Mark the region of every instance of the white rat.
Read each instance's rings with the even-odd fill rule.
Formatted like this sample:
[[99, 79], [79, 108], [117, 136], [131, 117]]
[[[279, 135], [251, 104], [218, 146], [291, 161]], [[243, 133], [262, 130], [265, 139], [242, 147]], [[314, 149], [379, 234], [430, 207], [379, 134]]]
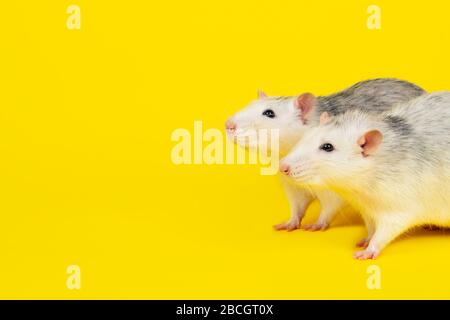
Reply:
[[330, 117], [326, 112], [321, 115], [320, 125], [308, 131], [301, 140], [281, 162], [284, 172], [298, 184], [320, 186], [333, 189], [356, 208], [361, 214], [368, 230], [368, 237], [358, 244], [366, 249], [355, 253], [356, 259], [375, 259], [388, 243], [407, 230], [420, 225], [450, 227], [450, 91], [425, 95], [406, 103], [401, 104], [381, 115], [375, 116], [356, 110], [349, 111], [336, 117]]
[[[240, 139], [248, 134], [249, 130], [274, 129], [279, 129], [279, 148], [281, 157], [285, 156], [309, 128], [319, 123], [320, 114], [325, 111], [332, 115], [341, 114], [347, 110], [360, 109], [365, 112], [377, 114], [387, 110], [397, 103], [406, 102], [425, 93], [425, 91], [412, 83], [395, 79], [374, 79], [360, 82], [340, 92], [328, 96], [316, 97], [310, 93], [306, 93], [293, 97], [269, 97], [260, 91], [258, 100], [254, 101], [244, 109], [238, 112], [226, 121], [226, 130], [229, 137], [239, 144], [244, 143], [244, 147], [255, 148], [260, 145], [271, 146], [265, 141], [256, 141], [257, 145], [248, 145], [248, 140]], [[286, 192], [291, 208], [291, 218], [286, 222], [276, 225], [274, 229], [291, 231], [299, 228], [301, 221], [308, 206], [314, 199], [318, 199], [321, 205], [320, 215], [316, 223], [302, 227], [307, 230], [323, 230], [327, 228], [335, 214], [341, 210], [345, 204], [337, 194], [330, 190], [317, 190], [298, 187], [285, 177], [281, 176], [282, 183]]]

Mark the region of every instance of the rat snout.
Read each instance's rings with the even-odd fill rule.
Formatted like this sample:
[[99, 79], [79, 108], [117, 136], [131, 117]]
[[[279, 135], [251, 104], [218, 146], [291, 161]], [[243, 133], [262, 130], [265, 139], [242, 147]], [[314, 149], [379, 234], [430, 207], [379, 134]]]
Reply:
[[225, 126], [227, 131], [231, 133], [235, 132], [236, 130], [236, 126], [237, 128], [236, 124], [232, 118], [230, 118], [226, 121]]
[[284, 174], [287, 175], [291, 174], [290, 173], [290, 165], [286, 163], [281, 163], [280, 166], [279, 171]]

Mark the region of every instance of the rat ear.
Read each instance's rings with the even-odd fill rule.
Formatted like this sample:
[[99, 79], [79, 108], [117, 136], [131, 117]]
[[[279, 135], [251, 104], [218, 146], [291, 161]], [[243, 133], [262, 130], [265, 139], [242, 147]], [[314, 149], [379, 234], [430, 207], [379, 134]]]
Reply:
[[373, 130], [367, 132], [362, 136], [359, 138], [357, 142], [359, 146], [363, 149], [362, 153], [364, 157], [366, 157], [374, 154], [380, 145], [383, 139], [383, 136], [381, 132], [377, 130]]
[[328, 112], [323, 112], [320, 117], [320, 120], [319, 124], [322, 125], [326, 124], [327, 123], [331, 120], [331, 118]]
[[316, 105], [317, 101], [316, 97], [313, 94], [309, 93], [304, 93], [297, 97], [294, 102], [294, 106], [300, 110], [301, 114], [301, 118], [304, 123], [305, 123], [308, 118], [309, 115]]
[[267, 98], [267, 95], [261, 90], [263, 89], [258, 89], [258, 98], [260, 99]]

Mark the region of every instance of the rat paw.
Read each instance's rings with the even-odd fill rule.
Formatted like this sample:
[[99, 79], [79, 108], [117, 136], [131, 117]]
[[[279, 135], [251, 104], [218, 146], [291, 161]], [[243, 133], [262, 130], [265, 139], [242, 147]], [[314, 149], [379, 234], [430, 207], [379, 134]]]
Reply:
[[356, 247], [362, 248], [366, 248], [369, 244], [370, 240], [371, 239], [365, 238], [361, 240], [356, 244]]
[[274, 229], [278, 231], [282, 230], [291, 231], [295, 230], [299, 228], [300, 222], [297, 220], [290, 220], [287, 222], [281, 223], [274, 226]]
[[327, 229], [328, 229], [329, 226], [328, 223], [313, 223], [315, 224], [310, 224], [302, 226], [302, 230], [303, 229], [307, 231], [323, 231]]
[[358, 251], [354, 253], [354, 258], [360, 260], [376, 259], [379, 255], [381, 253], [377, 250], [373, 250], [365, 249], [367, 250]]

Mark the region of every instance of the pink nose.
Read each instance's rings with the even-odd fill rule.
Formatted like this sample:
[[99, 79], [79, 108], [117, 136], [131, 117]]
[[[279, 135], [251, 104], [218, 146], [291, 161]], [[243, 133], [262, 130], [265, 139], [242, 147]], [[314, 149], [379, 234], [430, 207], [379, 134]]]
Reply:
[[227, 120], [225, 125], [227, 130], [232, 131], [234, 131], [236, 128], [236, 123], [230, 119]]
[[282, 163], [284, 164], [281, 164], [279, 169], [281, 173], [283, 173], [287, 175], [289, 175], [290, 171], [290, 166], [288, 164]]

